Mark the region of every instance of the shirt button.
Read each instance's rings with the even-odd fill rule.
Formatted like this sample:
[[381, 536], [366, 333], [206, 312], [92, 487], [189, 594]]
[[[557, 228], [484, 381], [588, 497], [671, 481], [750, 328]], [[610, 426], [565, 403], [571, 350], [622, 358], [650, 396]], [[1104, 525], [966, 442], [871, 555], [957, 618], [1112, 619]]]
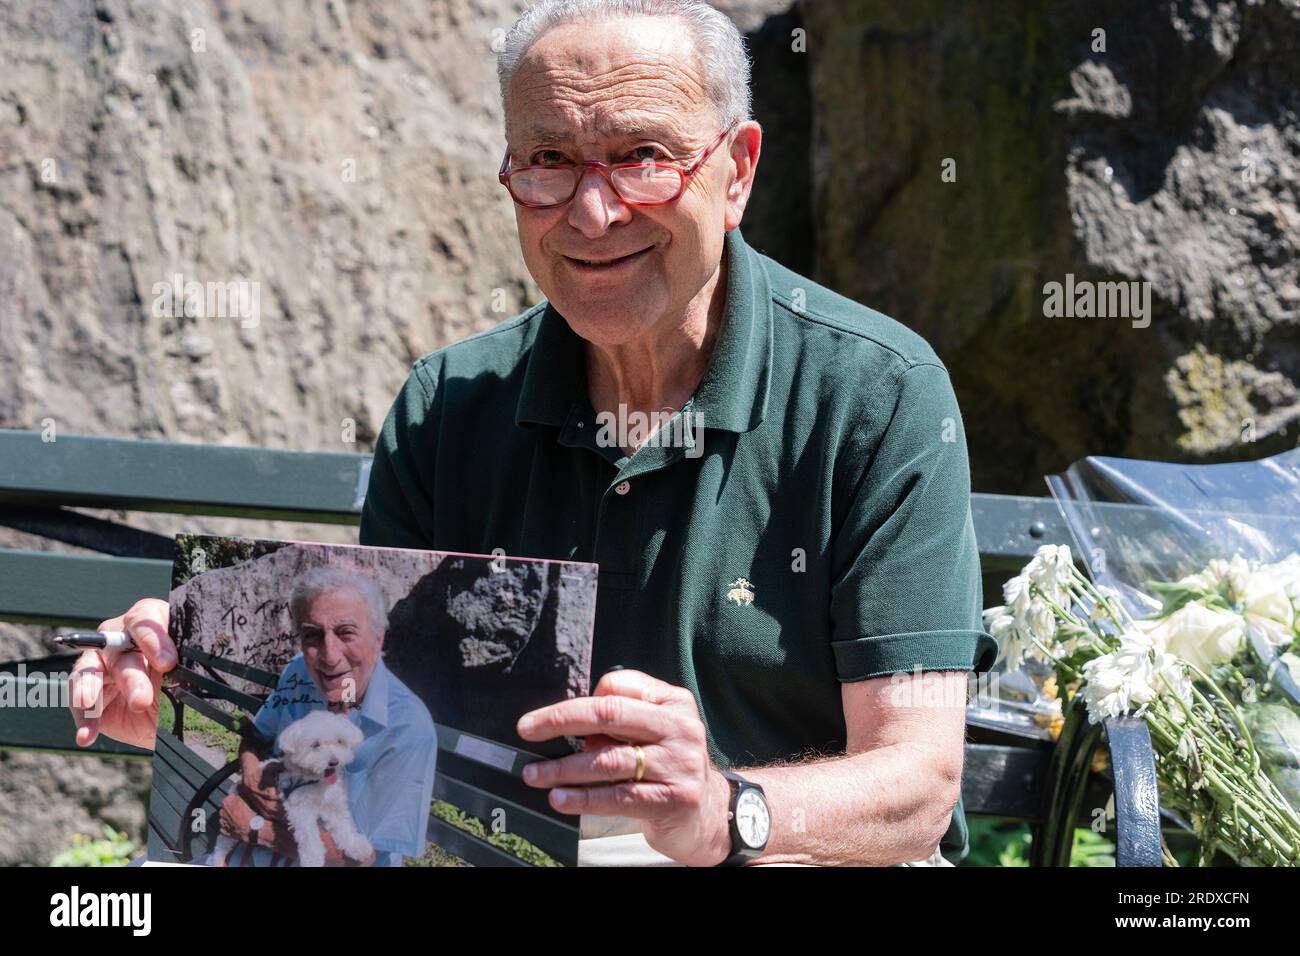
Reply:
[[624, 480], [618, 484], [615, 488], [616, 493], [621, 496], [629, 493], [630, 489], [630, 481]]

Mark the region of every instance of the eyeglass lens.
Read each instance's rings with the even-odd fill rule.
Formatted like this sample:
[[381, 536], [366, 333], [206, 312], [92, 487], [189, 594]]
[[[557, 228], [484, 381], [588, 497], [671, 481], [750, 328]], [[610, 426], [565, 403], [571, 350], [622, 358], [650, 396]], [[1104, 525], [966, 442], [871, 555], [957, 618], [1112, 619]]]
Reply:
[[[614, 187], [623, 200], [633, 202], [661, 202], [672, 198], [680, 188], [681, 178], [677, 170], [661, 168], [648, 163], [632, 167], [613, 169], [610, 174]], [[576, 178], [586, 168], [573, 166], [558, 166], [551, 168], [535, 168], [520, 171], [511, 177], [511, 186], [517, 198], [525, 202], [540, 204], [562, 203], [574, 192]]]

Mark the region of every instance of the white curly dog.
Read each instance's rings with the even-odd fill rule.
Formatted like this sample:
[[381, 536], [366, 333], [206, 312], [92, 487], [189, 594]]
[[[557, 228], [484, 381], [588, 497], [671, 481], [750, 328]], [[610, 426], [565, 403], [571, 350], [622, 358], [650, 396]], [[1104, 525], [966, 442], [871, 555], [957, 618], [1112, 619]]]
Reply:
[[[277, 738], [282, 757], [262, 762], [263, 768], [276, 761], [284, 765], [277, 782], [289, 824], [297, 845], [299, 865], [306, 867], [323, 867], [325, 860], [325, 847], [320, 835], [322, 825], [329, 833], [339, 850], [353, 860], [364, 861], [374, 851], [371, 843], [358, 831], [349, 810], [347, 789], [341, 770], [352, 761], [354, 752], [364, 739], [361, 730], [345, 717], [323, 710], [311, 713], [287, 726]], [[236, 839], [223, 833], [216, 840], [211, 865], [223, 867], [230, 851], [240, 844]]]

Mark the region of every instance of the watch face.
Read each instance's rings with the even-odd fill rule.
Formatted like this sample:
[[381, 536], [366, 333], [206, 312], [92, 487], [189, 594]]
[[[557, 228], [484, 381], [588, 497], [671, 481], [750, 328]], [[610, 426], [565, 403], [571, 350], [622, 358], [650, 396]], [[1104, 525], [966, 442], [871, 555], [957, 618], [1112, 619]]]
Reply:
[[741, 838], [747, 846], [757, 849], [766, 845], [770, 831], [770, 818], [766, 802], [760, 793], [754, 790], [743, 790], [738, 798], [735, 811], [736, 828]]

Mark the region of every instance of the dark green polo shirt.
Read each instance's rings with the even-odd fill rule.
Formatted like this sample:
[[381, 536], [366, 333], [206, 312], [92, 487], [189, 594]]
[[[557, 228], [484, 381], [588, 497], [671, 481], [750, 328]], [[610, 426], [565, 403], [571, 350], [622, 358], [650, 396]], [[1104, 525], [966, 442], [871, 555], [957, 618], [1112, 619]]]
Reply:
[[[991, 665], [996, 644], [982, 629], [979, 561], [970, 511], [969, 471], [963, 424], [946, 369], [926, 342], [904, 325], [799, 276], [748, 246], [738, 229], [726, 233], [724, 259], [728, 280], [725, 317], [708, 370], [684, 412], [692, 427], [671, 429], [677, 446], [643, 447], [632, 457], [598, 442], [599, 425], [587, 395], [583, 342], [546, 301], [497, 326], [417, 361], [382, 426], [360, 528], [362, 544], [589, 561], [600, 566], [592, 680], [617, 663], [694, 691], [707, 726], [711, 754], [719, 765], [750, 766], [806, 755], [842, 752], [846, 739], [840, 684], [912, 670], [982, 670]], [[953, 831], [965, 832], [959, 804]]]

